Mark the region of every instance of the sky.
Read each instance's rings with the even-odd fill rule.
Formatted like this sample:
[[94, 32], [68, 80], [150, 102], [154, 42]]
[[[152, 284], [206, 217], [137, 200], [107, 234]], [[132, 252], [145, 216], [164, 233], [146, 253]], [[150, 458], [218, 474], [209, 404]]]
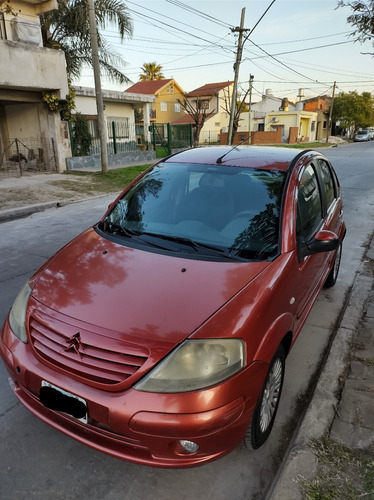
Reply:
[[[336, 82], [336, 93], [352, 91], [363, 92], [374, 92], [374, 58], [364, 52], [374, 52], [374, 44], [367, 42], [361, 45], [348, 35], [354, 30], [346, 21], [351, 11], [349, 7], [337, 8], [337, 0], [197, 0], [125, 0], [133, 25], [133, 36], [121, 43], [114, 26], [103, 33], [114, 53], [119, 54], [126, 63], [121, 69], [133, 83], [138, 82], [143, 63], [155, 62], [161, 65], [165, 78], [174, 78], [184, 91], [188, 92], [205, 84], [234, 80], [233, 66], [236, 56], [238, 33], [231, 31], [239, 26], [243, 8], [245, 8], [244, 28], [248, 30], [244, 34], [245, 39], [239, 77], [239, 92], [248, 90], [250, 73], [254, 76], [252, 102], [259, 101], [268, 88], [274, 96], [298, 101], [301, 90], [305, 99], [321, 95], [331, 95], [334, 82]], [[94, 87], [92, 71], [85, 68], [77, 85]], [[110, 82], [102, 73], [102, 88], [109, 90], [124, 90], [132, 84], [120, 85]]]

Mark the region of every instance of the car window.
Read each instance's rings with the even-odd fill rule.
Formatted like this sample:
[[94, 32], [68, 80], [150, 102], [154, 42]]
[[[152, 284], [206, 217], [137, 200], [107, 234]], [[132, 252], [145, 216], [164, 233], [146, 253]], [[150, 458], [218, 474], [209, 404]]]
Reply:
[[304, 170], [300, 182], [298, 193], [298, 205], [297, 236], [300, 241], [308, 241], [314, 234], [317, 230], [321, 222], [323, 216], [322, 211], [321, 197], [317, 177], [314, 169], [312, 165], [308, 165]]
[[[165, 163], [155, 167], [129, 189], [113, 208], [101, 225], [104, 231], [120, 234], [130, 245], [140, 239], [154, 242], [155, 236], [164, 241], [157, 241], [158, 247], [167, 246], [171, 248], [170, 240], [179, 240], [179, 246], [183, 245], [182, 238], [187, 245], [187, 239], [202, 245], [218, 248], [223, 252], [238, 256], [245, 259], [265, 260], [275, 257], [279, 252], [279, 229], [280, 209], [285, 177], [283, 172], [218, 165], [180, 164]], [[189, 252], [196, 252], [196, 245], [192, 251], [190, 243]], [[153, 244], [149, 251], [156, 251]], [[129, 241], [131, 232], [134, 237]]]
[[325, 195], [326, 202], [327, 206], [327, 210], [329, 209], [336, 197], [336, 188], [334, 178], [330, 168], [326, 161], [322, 160], [318, 160], [317, 165], [320, 175], [322, 183], [321, 187]]

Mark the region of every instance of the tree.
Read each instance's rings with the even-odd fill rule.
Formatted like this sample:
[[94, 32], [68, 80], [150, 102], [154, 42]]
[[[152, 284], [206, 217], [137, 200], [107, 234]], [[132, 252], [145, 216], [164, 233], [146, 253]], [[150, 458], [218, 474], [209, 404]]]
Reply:
[[355, 91], [351, 91], [347, 93], [343, 92], [334, 98], [334, 104], [332, 116], [332, 120], [335, 122], [339, 122], [340, 127], [350, 130], [353, 136], [359, 127], [364, 128], [370, 126], [374, 123], [374, 97], [368, 92], [364, 92], [360, 95]]
[[[41, 14], [40, 19], [44, 46], [49, 48], [62, 49], [65, 53], [68, 75], [72, 78], [79, 78], [84, 64], [92, 67], [92, 58], [90, 40], [90, 28], [88, 6], [86, 0], [59, 0], [57, 10], [52, 11]], [[121, 84], [131, 81], [117, 68], [125, 64], [122, 58], [114, 53], [107, 41], [100, 32], [100, 28], [104, 29], [111, 25], [116, 25], [122, 42], [126, 36], [132, 36], [132, 23], [126, 7], [122, 0], [95, 0], [95, 10], [97, 22], [100, 65], [106, 72], [109, 78]]]
[[215, 113], [212, 111], [208, 112], [210, 99], [208, 100], [205, 98], [201, 100], [198, 96], [196, 99], [196, 107], [185, 97], [183, 100], [177, 99], [177, 101], [182, 107], [192, 118], [194, 122], [193, 127], [193, 147], [197, 147], [199, 145], [199, 141], [200, 133], [207, 119], [211, 117]]
[[141, 69], [142, 73], [139, 75], [140, 81], [144, 81], [159, 80], [164, 79], [164, 76], [162, 72], [162, 66], [157, 64], [156, 62], [152, 62], [148, 63], [144, 63]]
[[76, 113], [74, 117], [73, 124], [73, 142], [74, 156], [85, 156], [90, 154], [92, 139], [91, 135], [89, 131], [89, 126], [87, 121], [85, 117], [80, 113]]
[[[374, 36], [374, 0], [357, 1], [347, 2], [344, 0], [338, 0], [338, 7], [349, 7], [352, 9], [353, 13], [347, 17], [347, 22], [355, 28], [351, 35], [355, 37], [357, 42], [363, 43], [368, 40], [370, 41]], [[374, 56], [374, 52], [365, 53]]]

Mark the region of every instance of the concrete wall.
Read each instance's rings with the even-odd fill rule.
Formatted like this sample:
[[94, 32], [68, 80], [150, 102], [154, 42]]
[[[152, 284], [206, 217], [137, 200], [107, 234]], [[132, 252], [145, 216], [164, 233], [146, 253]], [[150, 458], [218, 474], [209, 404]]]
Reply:
[[268, 144], [280, 144], [282, 141], [282, 133], [281, 128], [279, 128], [275, 131], [258, 131], [252, 134], [251, 143], [255, 145]]
[[16, 17], [12, 12], [4, 13], [6, 36], [7, 40], [0, 40], [0, 59], [1, 63], [0, 80], [0, 89], [53, 90], [58, 94], [59, 98], [64, 99], [68, 93], [65, 56], [63, 51], [56, 50], [43, 47], [41, 34], [39, 14], [57, 7], [57, 1], [50, 1], [37, 3], [25, 1], [12, 0], [10, 6]]
[[[118, 168], [133, 165], [151, 164], [156, 162], [156, 155], [154, 151], [133, 151], [135, 152], [130, 152], [118, 154], [108, 154], [108, 162], [109, 168]], [[101, 155], [91, 155], [93, 156], [74, 157], [66, 158], [66, 164], [67, 170], [90, 171], [101, 171]]]
[[[281, 128], [276, 131], [258, 132], [252, 132], [251, 137], [251, 144], [255, 145], [272, 144], [281, 144]], [[248, 132], [242, 132], [237, 132], [234, 138], [233, 144], [237, 145], [241, 143], [248, 144]], [[227, 133], [220, 133], [220, 144], [225, 146], [227, 138]]]

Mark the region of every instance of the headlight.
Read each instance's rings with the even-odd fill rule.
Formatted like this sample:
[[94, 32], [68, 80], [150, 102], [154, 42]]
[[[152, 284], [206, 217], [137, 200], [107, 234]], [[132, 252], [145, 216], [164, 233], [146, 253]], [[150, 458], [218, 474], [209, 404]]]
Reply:
[[14, 302], [10, 312], [9, 321], [11, 329], [18, 339], [27, 344], [27, 338], [25, 325], [26, 311], [28, 300], [31, 293], [31, 288], [27, 282], [21, 290], [17, 296]]
[[203, 340], [187, 340], [172, 352], [146, 376], [139, 382], [134, 385], [135, 389], [148, 392], [175, 393], [191, 391], [204, 388], [218, 383], [233, 375], [243, 367], [245, 355], [243, 341], [239, 339], [205, 339]]

